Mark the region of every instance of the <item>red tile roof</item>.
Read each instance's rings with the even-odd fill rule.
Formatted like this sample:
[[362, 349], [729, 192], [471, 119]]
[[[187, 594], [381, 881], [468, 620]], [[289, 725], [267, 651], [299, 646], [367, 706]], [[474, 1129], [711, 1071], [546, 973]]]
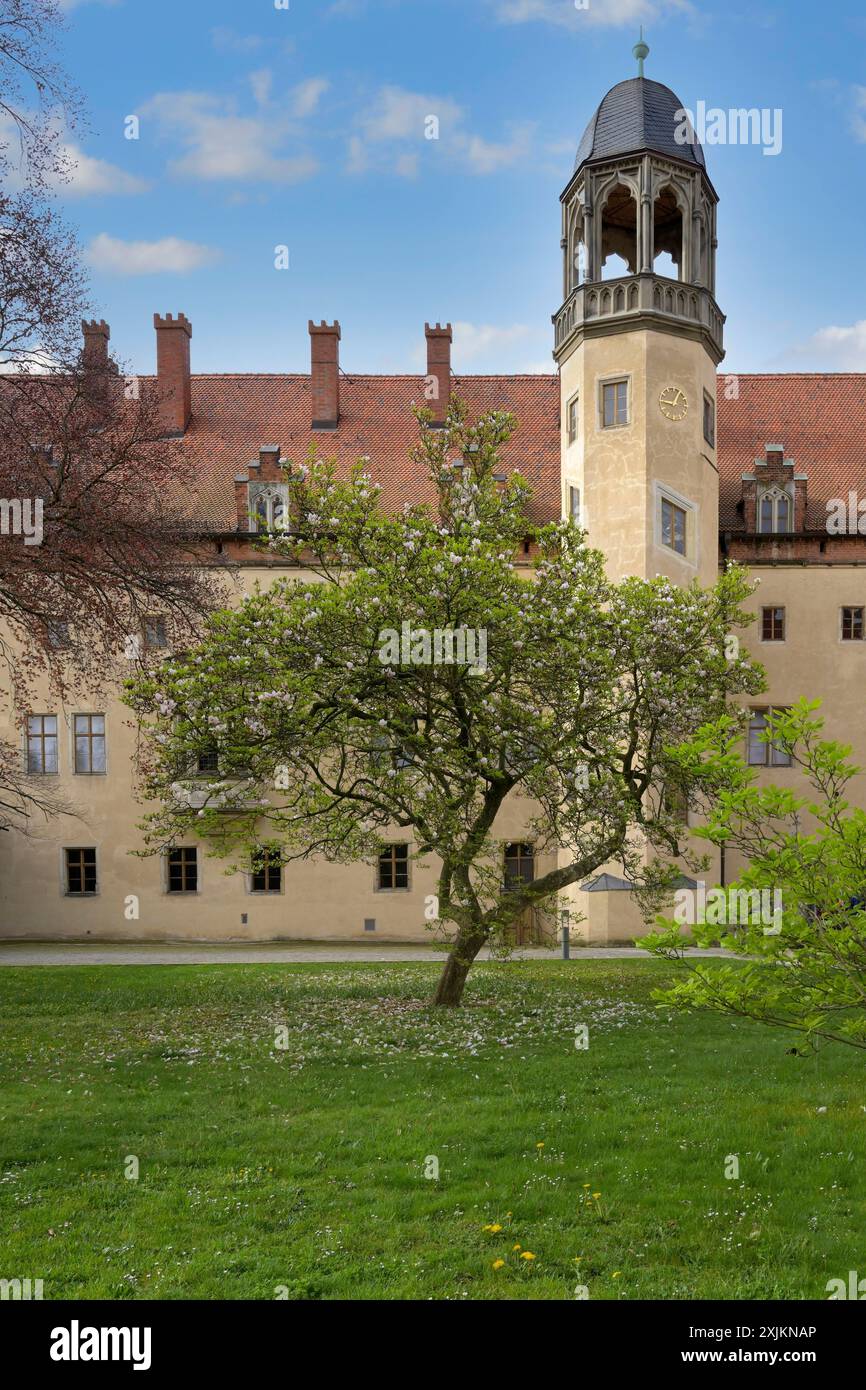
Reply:
[[[735, 507], [742, 494], [741, 474], [754, 472], [754, 459], [763, 456], [766, 443], [783, 445], [785, 457], [794, 461], [793, 473], [807, 475], [807, 529], [825, 530], [828, 498], [847, 498], [849, 488], [866, 498], [866, 374], [793, 373], [773, 375], [721, 375], [718, 380], [718, 443], [720, 474], [720, 529], [743, 530], [743, 521]], [[725, 399], [728, 382], [736, 382], [738, 399]]]
[[[360, 456], [369, 456], [371, 476], [382, 485], [384, 504], [397, 509], [406, 501], [434, 500], [423, 470], [412, 462], [408, 452], [418, 436], [411, 403], [423, 401], [424, 377], [340, 375], [340, 427], [332, 432], [312, 432], [309, 375], [205, 375], [192, 376], [192, 422], [183, 441], [200, 477], [198, 513], [208, 530], [235, 530], [234, 479], [265, 444], [279, 444], [285, 457], [301, 462], [312, 438], [321, 457], [334, 455], [345, 472]], [[721, 530], [742, 530], [742, 519], [735, 507], [741, 496], [741, 473], [751, 473], [767, 442], [781, 444], [796, 473], [808, 475], [808, 527], [824, 528], [827, 498], [845, 496], [851, 487], [866, 498], [866, 374], [736, 375], [738, 398], [728, 400], [730, 373], [718, 377], [718, 432]], [[476, 416], [495, 408], [512, 410], [520, 424], [504, 453], [504, 466], [518, 469], [533, 487], [532, 516], [542, 522], [560, 516], [559, 378], [555, 373], [517, 376], [455, 376], [452, 386]]]
[[[337, 430], [312, 432], [309, 375], [192, 375], [192, 422], [184, 437], [183, 449], [193, 460], [199, 480], [199, 514], [208, 530], [235, 530], [236, 521], [234, 479], [266, 443], [280, 446], [284, 457], [302, 463], [312, 438], [321, 457], [335, 456], [345, 473], [359, 457], [368, 456], [370, 476], [382, 486], [385, 506], [398, 509], [405, 501], [434, 500], [433, 490], [423, 471], [408, 455], [419, 428], [411, 412], [412, 402], [423, 404], [425, 377], [340, 375], [340, 422]], [[541, 374], [518, 376], [470, 376], [453, 378], [453, 389], [466, 402], [472, 418], [497, 408], [514, 412], [520, 424], [502, 455], [506, 468], [519, 470], [534, 489], [530, 510], [534, 520], [545, 521], [560, 515], [559, 455], [560, 451], [558, 376]]]

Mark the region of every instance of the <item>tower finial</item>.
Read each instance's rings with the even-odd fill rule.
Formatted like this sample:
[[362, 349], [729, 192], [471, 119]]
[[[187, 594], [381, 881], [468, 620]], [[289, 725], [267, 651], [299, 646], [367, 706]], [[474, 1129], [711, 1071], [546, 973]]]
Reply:
[[633, 47], [633, 54], [638, 62], [638, 77], [644, 77], [644, 61], [650, 52], [649, 46], [645, 42], [643, 36], [643, 27], [641, 24], [640, 31], [640, 41]]

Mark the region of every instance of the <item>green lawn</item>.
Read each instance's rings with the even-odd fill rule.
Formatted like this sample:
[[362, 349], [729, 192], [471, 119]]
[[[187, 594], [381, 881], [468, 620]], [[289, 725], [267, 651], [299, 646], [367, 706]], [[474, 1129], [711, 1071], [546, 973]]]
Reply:
[[[0, 979], [0, 1277], [43, 1278], [46, 1298], [274, 1298], [280, 1285], [294, 1298], [573, 1299], [579, 1284], [594, 1298], [826, 1298], [826, 1281], [864, 1268], [866, 1092], [863, 1055], [838, 1047], [806, 1061], [786, 1055], [790, 1036], [743, 1023], [659, 1014], [649, 995], [673, 967], [634, 959], [478, 965], [471, 978], [464, 1011], [435, 1015], [424, 1004], [439, 967], [413, 964], [272, 966], [3, 968]], [[589, 1024], [589, 1050], [575, 1049], [575, 1028]], [[740, 1180], [725, 1179], [728, 1154], [739, 1155]], [[127, 1155], [139, 1159], [138, 1181], [124, 1176]], [[439, 1181], [424, 1176], [427, 1156], [438, 1159]], [[275, 1047], [275, 1029], [285, 1025], [287, 1047]]]

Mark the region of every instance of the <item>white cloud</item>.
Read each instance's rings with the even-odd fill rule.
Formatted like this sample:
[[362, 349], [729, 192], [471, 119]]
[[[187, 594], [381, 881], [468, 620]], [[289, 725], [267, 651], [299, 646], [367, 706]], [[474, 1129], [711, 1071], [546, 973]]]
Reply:
[[480, 357], [490, 358], [522, 342], [532, 330], [528, 325], [517, 324], [505, 327], [490, 325], [478, 325], [464, 321], [458, 321], [453, 324], [453, 349], [455, 361], [461, 363], [475, 360]]
[[292, 94], [292, 110], [294, 115], [299, 118], [304, 118], [314, 113], [321, 97], [330, 87], [330, 82], [322, 78], [311, 78], [294, 88]]
[[809, 356], [818, 364], [818, 369], [842, 371], [866, 371], [866, 318], [848, 326], [827, 326], [816, 332], [806, 344], [795, 350], [798, 357]]
[[208, 181], [231, 180], [248, 182], [293, 183], [309, 177], [318, 169], [317, 160], [305, 153], [285, 153], [286, 141], [297, 140], [297, 134], [283, 117], [243, 116], [237, 113], [234, 103], [208, 93], [188, 91], [156, 94], [140, 109], [143, 119], [152, 118], [163, 136], [176, 139], [186, 151], [181, 157], [170, 162], [169, 169], [174, 176]]
[[266, 68], [249, 73], [249, 79], [255, 101], [260, 106], [266, 105], [269, 100], [273, 81], [273, 72]]
[[[88, 155], [68, 133], [63, 113], [59, 110], [52, 115], [51, 122], [57, 136], [57, 152], [70, 177], [56, 180], [52, 186], [59, 195], [83, 197], [94, 195], [134, 195], [147, 191], [151, 185], [146, 181], [107, 161]], [[16, 137], [13, 119], [5, 113], [0, 113], [0, 144], [9, 140], [13, 145]], [[16, 169], [9, 178], [10, 187], [20, 187], [21, 173]]]
[[85, 196], [100, 194], [121, 195], [132, 195], [146, 192], [151, 185], [146, 181], [125, 171], [109, 162], [89, 156], [73, 142], [65, 142], [63, 149], [71, 167], [71, 180], [59, 186], [59, 191], [68, 195]]
[[556, 375], [556, 366], [552, 359], [545, 361], [532, 361], [524, 364], [517, 369], [517, 374], [524, 375]]
[[531, 147], [530, 128], [526, 127], [516, 133], [508, 144], [489, 142], [478, 136], [457, 137], [456, 144], [463, 152], [465, 159], [472, 171], [481, 174], [493, 173], [502, 168], [510, 166], [529, 156]]
[[517, 24], [529, 22], [543, 22], [575, 30], [587, 25], [614, 27], [644, 23], [661, 18], [666, 14], [691, 14], [695, 10], [690, 0], [590, 0], [585, 8], [577, 8], [573, 0], [492, 0], [497, 18], [504, 24]]
[[86, 250], [86, 258], [95, 269], [111, 274], [131, 276], [164, 273], [186, 273], [214, 263], [221, 255], [215, 248], [170, 236], [156, 241], [126, 241], [101, 233], [92, 240]]
[[368, 151], [362, 139], [358, 136], [352, 136], [349, 141], [348, 156], [346, 168], [350, 174], [361, 174], [366, 172], [370, 165]]
[[228, 27], [220, 26], [210, 30], [210, 36], [213, 47], [219, 52], [248, 54], [260, 49], [264, 41], [260, 35], [242, 35]]
[[374, 103], [359, 119], [366, 140], [375, 143], [412, 138], [424, 140], [426, 123], [434, 116], [439, 124], [439, 139], [444, 131], [454, 130], [463, 118], [463, 109], [450, 99], [423, 95], [393, 86], [386, 86], [381, 89]]
[[35, 345], [32, 349], [26, 350], [10, 359], [0, 360], [0, 375], [48, 375], [57, 373], [63, 369], [61, 362], [39, 345]]
[[[363, 173], [373, 166], [391, 170], [402, 176], [415, 177], [421, 150], [429, 145], [441, 149], [471, 172], [483, 175], [493, 173], [529, 157], [531, 150], [531, 127], [514, 128], [508, 142], [492, 142], [465, 129], [466, 113], [458, 103], [449, 98], [419, 93], [389, 85], [380, 89], [375, 99], [357, 119], [361, 133], [350, 138], [347, 168], [350, 173]], [[410, 154], [399, 146], [411, 141], [415, 148]]]

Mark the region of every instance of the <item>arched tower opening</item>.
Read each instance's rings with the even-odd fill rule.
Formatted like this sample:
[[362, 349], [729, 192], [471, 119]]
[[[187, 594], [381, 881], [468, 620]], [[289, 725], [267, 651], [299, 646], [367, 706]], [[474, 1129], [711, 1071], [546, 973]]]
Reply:
[[659, 190], [653, 206], [653, 269], [656, 274], [679, 280], [684, 278], [683, 273], [684, 264], [683, 215], [674, 188], [669, 184]]
[[601, 278], [605, 280], [637, 273], [638, 266], [637, 247], [637, 202], [631, 190], [624, 184], [618, 182], [610, 190], [603, 206], [601, 220]]

